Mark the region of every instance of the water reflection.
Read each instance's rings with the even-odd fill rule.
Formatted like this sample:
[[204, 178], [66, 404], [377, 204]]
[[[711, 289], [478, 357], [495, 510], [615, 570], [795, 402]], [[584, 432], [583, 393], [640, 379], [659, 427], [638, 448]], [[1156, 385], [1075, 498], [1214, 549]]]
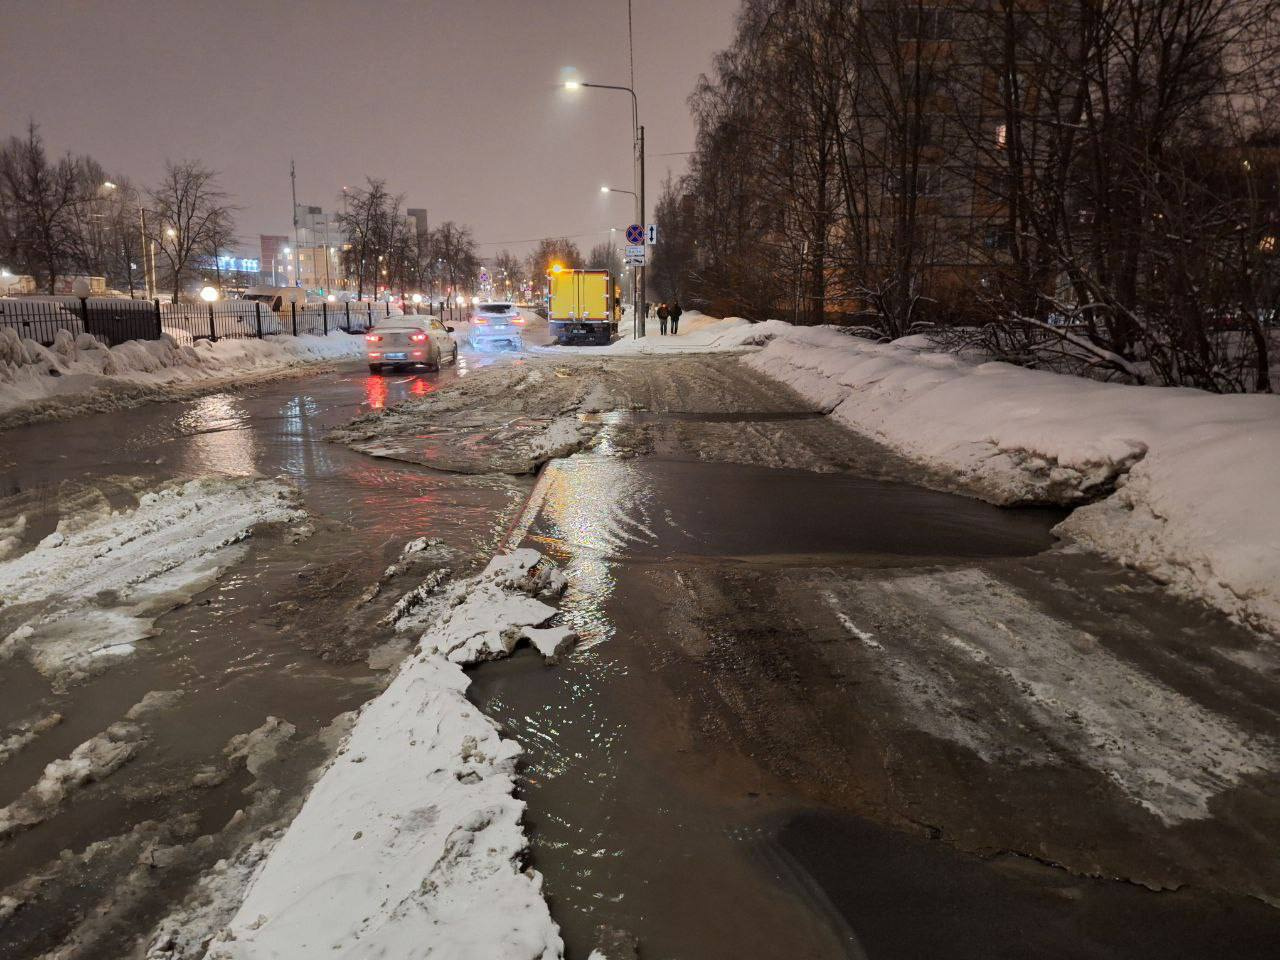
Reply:
[[371, 375], [365, 379], [364, 385], [365, 401], [366, 405], [375, 410], [384, 409], [386, 405], [388, 393], [387, 381], [383, 376]]
[[184, 473], [199, 474], [212, 472], [243, 476], [257, 473], [258, 445], [242, 398], [227, 394], [215, 394], [194, 400], [176, 425], [180, 433], [191, 438], [180, 447]]

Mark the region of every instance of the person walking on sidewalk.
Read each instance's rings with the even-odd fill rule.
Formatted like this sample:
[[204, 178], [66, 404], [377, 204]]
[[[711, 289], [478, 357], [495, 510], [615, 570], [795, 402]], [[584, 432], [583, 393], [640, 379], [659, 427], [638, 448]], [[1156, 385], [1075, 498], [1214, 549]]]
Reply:
[[657, 314], [660, 324], [660, 332], [662, 336], [667, 334], [669, 311], [668, 306], [665, 302], [658, 307]]
[[668, 312], [669, 313], [671, 334], [674, 335], [678, 334], [679, 319], [683, 312], [677, 300], [674, 300], [671, 305]]

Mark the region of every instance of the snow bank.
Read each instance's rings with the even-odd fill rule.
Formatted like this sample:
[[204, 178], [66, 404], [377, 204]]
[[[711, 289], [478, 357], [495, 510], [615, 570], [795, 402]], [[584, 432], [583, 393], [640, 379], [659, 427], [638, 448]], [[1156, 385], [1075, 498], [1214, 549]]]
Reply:
[[1280, 491], [1280, 396], [1213, 396], [1196, 390], [1115, 385], [995, 363], [971, 362], [925, 348], [918, 340], [880, 345], [850, 337], [830, 328], [794, 328], [743, 361], [824, 407], [838, 420], [885, 443], [930, 468], [952, 484], [999, 503], [1046, 502], [1081, 505], [1057, 531], [1171, 585], [1179, 593], [1203, 598], [1235, 617], [1272, 631], [1280, 628], [1280, 512], [1274, 504]]
[[59, 331], [52, 349], [19, 337], [13, 328], [0, 329], [0, 425], [9, 425], [47, 417], [130, 404], [147, 399], [164, 399], [190, 387], [215, 386], [311, 363], [363, 358], [364, 338], [336, 332], [326, 336], [309, 335], [242, 339], [201, 340], [183, 345], [167, 335], [156, 341], [132, 341], [110, 348], [86, 333], [75, 337], [68, 331]]
[[550, 960], [563, 956], [562, 941], [541, 894], [541, 875], [520, 865], [527, 845], [520, 824], [524, 803], [512, 797], [518, 748], [467, 701], [464, 664], [509, 653], [523, 632], [537, 628], [556, 613], [548, 603], [564, 590], [564, 577], [534, 550], [521, 549], [494, 559], [480, 576], [457, 584], [434, 600], [438, 619], [384, 693], [364, 707], [349, 738], [253, 881], [231, 925], [209, 946], [208, 960], [259, 960], [282, 957], [365, 957]]
[[239, 560], [245, 548], [240, 544], [258, 523], [299, 520], [293, 489], [280, 482], [249, 478], [210, 477], [186, 482], [173, 482], [141, 495], [133, 509], [112, 510], [107, 503], [63, 517], [55, 530], [27, 551], [0, 560], [0, 607], [12, 611], [10, 621], [18, 624], [0, 639], [0, 661], [23, 652], [44, 675], [64, 679], [133, 652], [137, 642], [150, 635], [155, 618], [212, 584], [229, 565]]
[[535, 353], [581, 353], [589, 355], [629, 356], [738, 351], [748, 347], [757, 346], [792, 329], [789, 324], [773, 320], [755, 323], [736, 317], [721, 319], [708, 316], [696, 311], [687, 311], [681, 317], [679, 334], [662, 336], [657, 317], [647, 320], [645, 337], [632, 338], [630, 318], [619, 328], [620, 338], [608, 346], [549, 346], [531, 348]]

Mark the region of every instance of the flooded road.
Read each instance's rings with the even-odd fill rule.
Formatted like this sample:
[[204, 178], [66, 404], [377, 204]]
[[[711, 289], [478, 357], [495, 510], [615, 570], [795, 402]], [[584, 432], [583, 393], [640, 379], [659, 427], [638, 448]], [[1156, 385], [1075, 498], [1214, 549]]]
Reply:
[[[142, 745], [129, 762], [76, 792], [45, 821], [0, 841], [0, 958], [29, 958], [59, 947], [68, 956], [118, 958], [179, 902], [218, 858], [232, 858], [292, 813], [308, 779], [342, 735], [342, 716], [378, 692], [403, 648], [383, 648], [389, 633], [377, 620], [435, 564], [463, 571], [490, 556], [510, 515], [524, 502], [530, 482], [500, 477], [459, 477], [367, 457], [324, 439], [329, 430], [359, 414], [430, 392], [473, 371], [475, 360], [436, 374], [376, 377], [355, 369], [0, 433], [0, 482], [6, 514], [25, 517], [24, 541], [34, 545], [61, 520], [103, 508], [130, 510], [144, 492], [172, 479], [214, 475], [283, 477], [296, 489], [307, 518], [301, 527], [259, 529], [242, 560], [191, 602], [164, 615], [136, 650], [70, 681], [43, 675], [18, 656], [0, 662], [0, 744], [34, 718], [51, 718], [52, 725], [0, 759], [0, 809], [22, 797], [51, 762], [70, 756], [79, 745], [122, 722], [149, 694], [164, 693], [163, 708], [138, 721]], [[415, 566], [390, 574], [403, 544], [418, 536], [440, 541]], [[157, 849], [164, 849], [164, 870], [138, 867]]]
[[[871, 443], [859, 447], [833, 426], [743, 392], [734, 410], [707, 416], [707, 406], [608, 370], [602, 382], [624, 402], [644, 395], [643, 410], [606, 414], [592, 451], [548, 464], [535, 495], [536, 512], [516, 534], [562, 563], [571, 580], [561, 618], [584, 637], [578, 650], [550, 669], [529, 652], [474, 670], [471, 697], [527, 749], [523, 786], [536, 865], [571, 956], [585, 956], [607, 928], [638, 941], [642, 956], [669, 958], [1054, 957], [1151, 958], [1273, 955], [1280, 914], [1262, 901], [1280, 893], [1275, 861], [1251, 844], [1280, 797], [1253, 746], [1277, 737], [1275, 678], [1238, 667], [1267, 648], [1258, 638], [1200, 607], [1177, 602], [1149, 581], [1057, 544], [1050, 531], [1062, 511], [1004, 510], [892, 480], [903, 468]], [[797, 423], [812, 458], [803, 472], [771, 466]], [[727, 421], [757, 430], [751, 448], [722, 432]], [[727, 371], [715, 365], [694, 375], [714, 381]]]
[[[0, 662], [0, 807], [21, 800], [46, 767], [95, 737], [104, 751], [130, 750], [126, 761], [89, 778], [46, 819], [0, 838], [0, 958], [146, 956], [137, 939], [159, 929], [155, 956], [201, 956], [183, 932], [209, 928], [224, 877], [234, 891], [255, 866], [253, 851], [288, 819], [346, 729], [346, 714], [381, 689], [408, 640], [389, 642], [385, 616], [399, 596], [439, 569], [466, 575], [503, 543], [524, 543], [551, 555], [570, 577], [560, 616], [582, 639], [552, 667], [528, 651], [472, 670], [471, 698], [525, 748], [520, 784], [532, 854], [571, 960], [586, 958], [606, 928], [654, 958], [1143, 957], [1272, 957], [1280, 929], [1275, 744], [1280, 743], [1280, 662], [1264, 641], [1204, 609], [1174, 600], [1158, 585], [1057, 542], [1058, 510], [1006, 510], [932, 489], [912, 466], [745, 372], [731, 356], [617, 360], [582, 357], [476, 359], [437, 375], [380, 378], [350, 371], [0, 434], [0, 527], [21, 512], [28, 545], [53, 531], [60, 518], [135, 508], [158, 483], [207, 473], [287, 478], [307, 518], [259, 525], [220, 578], [156, 620], [154, 635], [70, 681], [49, 676], [18, 656]], [[538, 454], [513, 458], [492, 441], [515, 424]], [[544, 456], [543, 433], [577, 452], [555, 454], [535, 479], [524, 467]], [[465, 440], [457, 473], [436, 467]]]

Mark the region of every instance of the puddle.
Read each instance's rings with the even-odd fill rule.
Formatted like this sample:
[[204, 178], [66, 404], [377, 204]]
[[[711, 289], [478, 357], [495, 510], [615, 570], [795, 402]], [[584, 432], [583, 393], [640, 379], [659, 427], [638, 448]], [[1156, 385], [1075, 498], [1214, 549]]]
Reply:
[[612, 559], [668, 560], [677, 557], [711, 557], [787, 563], [892, 563], [1032, 555], [1053, 546], [1052, 528], [1066, 513], [1055, 509], [1003, 509], [972, 499], [921, 488], [852, 476], [714, 462], [577, 456], [549, 464], [541, 486], [545, 493], [541, 512], [528, 531], [530, 538], [547, 549], [587, 550]]
[[[1050, 530], [1065, 514], [1057, 510], [1005, 510], [965, 498], [864, 478], [708, 462], [578, 456], [549, 463], [535, 495], [536, 514], [513, 537], [546, 550], [569, 574], [560, 619], [583, 636], [578, 648], [551, 668], [527, 651], [473, 671], [469, 697], [525, 748], [520, 784], [535, 865], [571, 958], [590, 954], [602, 924], [638, 937], [641, 955], [681, 960], [904, 957], [1189, 958], [1213, 955], [1215, 943], [1232, 943], [1234, 956], [1269, 957], [1280, 916], [1255, 901], [1190, 892], [1158, 895], [1127, 883], [1082, 880], [1030, 861], [984, 862], [947, 846], [825, 808], [867, 790], [875, 810], [884, 774], [873, 731], [821, 728], [823, 698], [861, 697], [860, 677], [823, 686], [812, 675], [787, 673], [797, 661], [767, 654], [773, 645], [810, 643], [787, 612], [764, 609], [769, 595], [698, 593], [694, 583], [769, 577], [768, 568], [812, 563], [910, 565], [1036, 556], [1055, 542]], [[743, 657], [732, 636], [707, 637], [731, 617], [702, 603], [708, 598], [748, 610], [739, 621], [759, 657]], [[771, 731], [788, 731], [782, 744], [768, 740]]]
[[[31, 875], [67, 849], [77, 852], [96, 841], [125, 834], [141, 821], [194, 816], [203, 830], [216, 830], [253, 798], [244, 775], [201, 790], [190, 787], [194, 769], [221, 762], [226, 742], [276, 716], [296, 726], [286, 770], [275, 778], [286, 799], [297, 794], [320, 751], [297, 748], [340, 713], [356, 708], [380, 689], [380, 676], [363, 663], [362, 643], [386, 640], [385, 630], [361, 619], [354, 600], [393, 562], [404, 542], [418, 536], [442, 538], [464, 565], [471, 556], [488, 556], [499, 540], [504, 516], [524, 501], [530, 483], [504, 479], [449, 476], [412, 465], [378, 462], [324, 439], [331, 428], [382, 404], [434, 388], [440, 375], [394, 378], [342, 372], [264, 386], [249, 394], [225, 393], [8, 431], [0, 442], [0, 489], [16, 492], [30, 516], [29, 535], [47, 533], [62, 505], [92, 501], [95, 488], [104, 488], [113, 507], [129, 507], [133, 488], [115, 494], [111, 478], [140, 477], [144, 486], [173, 477], [212, 473], [279, 475], [295, 482], [317, 532], [297, 545], [270, 533], [252, 539], [250, 557], [193, 602], [160, 618], [157, 633], [101, 673], [59, 695], [22, 659], [0, 664], [0, 732], [11, 723], [57, 710], [64, 718], [0, 767], [0, 805], [14, 798], [39, 777], [43, 766], [108, 727], [151, 690], [181, 690], [185, 694], [150, 725], [148, 741], [135, 758], [101, 783], [91, 784], [47, 822], [11, 838], [0, 857], [0, 890]], [[13, 923], [0, 925], [0, 957], [32, 956], [56, 946], [69, 929], [112, 897], [118, 876], [106, 872], [68, 894], [48, 892], [22, 909]], [[145, 929], [183, 889], [161, 885], [123, 921], [121, 939], [97, 955], [123, 956], [130, 935]]]
[[704, 412], [682, 411], [616, 410], [604, 413], [586, 413], [578, 415], [583, 422], [611, 425], [651, 423], [660, 423], [669, 421], [728, 424], [739, 423], [763, 423], [821, 420], [828, 416], [822, 411], [764, 411], [752, 412], [710, 411]]
[[1005, 856], [987, 862], [961, 855], [941, 842], [906, 836], [853, 817], [811, 811], [788, 817], [772, 826], [762, 849], [810, 877], [850, 930], [855, 932], [865, 957], [945, 957], [951, 960], [987, 960], [993, 956], [1038, 958], [1202, 958], [1215, 956], [1266, 957], [1275, 947], [1276, 912], [1260, 902], [1242, 897], [1221, 900], [1180, 890], [1154, 895], [1136, 886], [1077, 876], [1021, 858]]

